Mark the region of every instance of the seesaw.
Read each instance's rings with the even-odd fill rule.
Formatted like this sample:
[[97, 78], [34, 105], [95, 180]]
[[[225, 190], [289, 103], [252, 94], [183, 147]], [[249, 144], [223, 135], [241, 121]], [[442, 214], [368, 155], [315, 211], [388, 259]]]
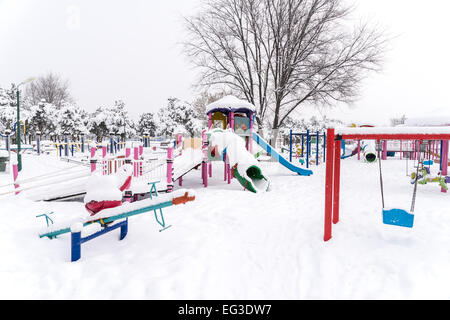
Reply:
[[[119, 207], [103, 210], [94, 216], [86, 218], [84, 221], [75, 221], [66, 226], [48, 225], [46, 231], [40, 234], [40, 238], [46, 237], [53, 239], [60, 235], [71, 232], [71, 262], [76, 261], [80, 259], [81, 255], [81, 244], [91, 240], [116, 229], [120, 227], [120, 240], [124, 239], [128, 231], [128, 218], [137, 215], [148, 212], [154, 211], [156, 216], [156, 211], [174, 205], [184, 204], [195, 200], [195, 194], [189, 190], [182, 189], [168, 194], [162, 195], [153, 199], [147, 199], [131, 203], [126, 203]], [[163, 226], [162, 230], [166, 229], [164, 221], [160, 222], [157, 218], [157, 222]], [[125, 219], [125, 220], [114, 224], [115, 221]]]

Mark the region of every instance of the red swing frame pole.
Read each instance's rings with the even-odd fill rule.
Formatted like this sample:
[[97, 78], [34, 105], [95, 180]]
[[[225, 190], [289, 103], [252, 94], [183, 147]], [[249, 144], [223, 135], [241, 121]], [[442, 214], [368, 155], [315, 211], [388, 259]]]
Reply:
[[[429, 133], [400, 133], [377, 133], [375, 129], [374, 132], [358, 132], [352, 129], [343, 132], [339, 132], [339, 140], [336, 142], [335, 129], [329, 128], [327, 131], [326, 162], [325, 193], [324, 234], [324, 241], [329, 241], [332, 237], [332, 224], [339, 223], [339, 206], [340, 184], [340, 158], [341, 140], [420, 140], [444, 140], [447, 144], [445, 147], [448, 153], [448, 145], [450, 138], [450, 133], [444, 130], [440, 133], [433, 133], [434, 129]], [[448, 164], [448, 159], [446, 163]]]
[[326, 172], [325, 195], [325, 204], [324, 227], [324, 241], [330, 240], [332, 236], [332, 231], [333, 197], [333, 183], [334, 175], [333, 171], [334, 167], [335, 136], [335, 129], [327, 129], [326, 154]]
[[341, 139], [337, 140], [335, 139], [334, 163], [334, 167], [333, 174], [334, 175], [333, 182], [333, 223], [336, 224], [339, 222], [339, 208], [340, 186], [340, 173], [341, 151], [341, 147], [342, 141]]

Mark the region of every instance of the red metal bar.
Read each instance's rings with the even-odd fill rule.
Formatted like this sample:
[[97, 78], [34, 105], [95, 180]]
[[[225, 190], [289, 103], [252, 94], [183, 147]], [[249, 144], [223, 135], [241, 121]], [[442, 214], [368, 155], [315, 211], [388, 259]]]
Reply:
[[335, 141], [334, 161], [334, 165], [333, 192], [333, 223], [336, 224], [339, 222], [339, 207], [340, 185], [340, 172], [341, 150], [341, 141]]
[[[448, 157], [449, 147], [449, 141], [443, 141], [442, 160], [441, 158], [442, 164], [442, 170], [441, 174], [445, 177], [448, 173], [448, 165], [449, 161]], [[444, 188], [440, 188], [443, 193], [447, 193], [447, 192]]]
[[333, 172], [334, 166], [334, 152], [335, 148], [334, 146], [335, 142], [334, 140], [335, 138], [334, 129], [327, 129], [327, 137], [326, 148], [327, 146], [326, 155], [326, 170], [325, 193], [325, 204], [324, 227], [324, 241], [330, 240], [332, 236], [332, 221], [333, 199], [333, 180], [334, 176]]

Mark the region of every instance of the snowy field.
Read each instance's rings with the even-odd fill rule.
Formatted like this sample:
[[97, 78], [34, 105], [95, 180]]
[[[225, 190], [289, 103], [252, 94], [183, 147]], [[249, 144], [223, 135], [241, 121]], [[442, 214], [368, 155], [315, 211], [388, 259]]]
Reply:
[[[419, 185], [414, 229], [406, 229], [382, 224], [378, 169], [377, 164], [366, 164], [353, 158], [342, 161], [341, 198], [341, 222], [333, 227], [333, 238], [327, 243], [323, 242], [324, 166], [313, 167], [313, 177], [296, 176], [276, 163], [267, 163], [262, 166], [271, 180], [272, 191], [256, 194], [245, 192], [234, 178], [229, 186], [223, 179], [223, 163], [214, 163], [212, 178], [207, 189], [202, 187], [200, 170], [194, 170], [184, 177], [184, 188], [193, 188], [196, 193], [196, 201], [164, 209], [165, 220], [173, 226], [161, 234], [152, 213], [130, 218], [128, 237], [118, 242], [118, 230], [82, 245], [82, 257], [78, 262], [70, 263], [70, 233], [53, 240], [39, 238], [38, 233], [45, 224], [45, 219], [34, 216], [52, 211], [55, 218], [70, 218], [84, 212], [83, 202], [33, 202], [21, 196], [2, 197], [0, 207], [1, 219], [0, 228], [0, 299], [450, 299], [450, 195], [441, 193], [437, 184]], [[410, 208], [413, 186], [406, 175], [404, 161], [391, 160], [383, 162], [387, 207]], [[37, 162], [35, 156], [25, 155], [23, 177], [32, 176], [74, 164], [59, 162], [56, 157]], [[0, 184], [10, 182], [10, 176], [0, 175]]]

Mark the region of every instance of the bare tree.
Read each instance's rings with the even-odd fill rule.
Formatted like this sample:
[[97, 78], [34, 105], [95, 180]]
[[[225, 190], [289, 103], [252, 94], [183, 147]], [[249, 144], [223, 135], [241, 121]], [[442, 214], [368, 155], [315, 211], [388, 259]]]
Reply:
[[379, 70], [386, 43], [385, 35], [375, 27], [370, 27], [368, 23], [360, 23], [355, 27], [350, 26], [350, 18], [354, 8], [346, 5], [340, 0], [205, 0], [203, 9], [198, 15], [185, 19], [190, 38], [185, 42], [186, 52], [194, 64], [201, 70], [198, 85], [204, 87], [226, 86], [238, 92], [250, 102], [256, 105], [258, 110], [256, 118], [259, 126], [269, 121], [276, 137], [279, 128], [294, 111], [304, 104], [311, 103], [316, 105], [331, 104], [335, 102], [352, 102], [356, 98], [361, 81], [371, 71]]
[[31, 83], [27, 86], [26, 92], [26, 96], [33, 105], [37, 105], [43, 98], [45, 102], [53, 104], [59, 108], [60, 108], [63, 101], [69, 102], [73, 102], [69, 89], [69, 84], [68, 80], [64, 80], [58, 75], [51, 72], [45, 75], [41, 76], [35, 81]]

